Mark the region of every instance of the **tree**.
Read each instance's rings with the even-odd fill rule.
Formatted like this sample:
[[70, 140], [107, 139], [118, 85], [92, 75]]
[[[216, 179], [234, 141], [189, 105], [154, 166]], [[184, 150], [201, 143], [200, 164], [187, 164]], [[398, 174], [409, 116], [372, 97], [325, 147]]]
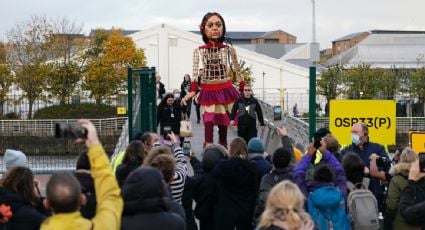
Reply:
[[400, 77], [398, 72], [400, 72], [394, 67], [390, 68], [392, 69], [375, 69], [373, 70], [375, 78], [378, 80], [378, 84], [377, 84], [379, 92], [382, 94], [381, 98], [384, 99], [390, 99], [390, 100], [394, 99], [397, 93], [399, 92], [401, 83], [400, 82]]
[[354, 68], [348, 70], [345, 83], [348, 88], [347, 88], [346, 92], [350, 98], [357, 99], [370, 99], [375, 98], [378, 91], [378, 80], [379, 76], [376, 76], [370, 65], [366, 64], [361, 64]]
[[[247, 83], [250, 84], [254, 82], [256, 80], [252, 78], [252, 71], [250, 67], [246, 66], [245, 67], [246, 63], [244, 60], [240, 59], [239, 62], [240, 72], [242, 79], [243, 80]], [[229, 76], [232, 80], [232, 82], [236, 83], [236, 75], [234, 72], [230, 72], [229, 75]]]
[[33, 105], [36, 100], [42, 97], [43, 90], [46, 82], [46, 74], [50, 71], [49, 66], [46, 62], [49, 56], [49, 44], [48, 42], [50, 34], [52, 34], [52, 27], [46, 18], [47, 17], [32, 16], [29, 20], [16, 24], [14, 28], [7, 32], [8, 44], [7, 60], [10, 64], [12, 70], [15, 74], [15, 82], [19, 88], [23, 90], [23, 96], [27, 99], [29, 104], [28, 119], [31, 119]]
[[53, 64], [52, 71], [48, 74], [46, 91], [50, 93], [52, 97], [57, 97], [60, 101], [61, 104], [65, 104], [77, 88], [78, 83], [82, 80], [82, 70], [84, 63], [83, 53], [87, 46], [87, 42], [83, 34], [81, 34], [82, 30], [82, 25], [78, 25], [74, 22], [71, 22], [64, 17], [53, 22], [53, 33], [49, 38], [51, 60], [48, 62]]
[[5, 44], [1, 41], [0, 42], [0, 64], [2, 64], [6, 63], [6, 48]]
[[98, 29], [91, 45], [86, 53], [87, 63], [84, 81], [82, 85], [83, 89], [91, 91], [91, 96], [95, 98], [97, 104], [107, 97], [117, 94], [123, 90], [127, 79], [127, 68], [130, 67], [139, 68], [145, 66], [146, 62], [144, 54], [142, 49], [137, 49], [132, 39], [123, 35], [121, 30], [117, 30], [113, 28], [109, 34], [105, 37], [106, 31]]
[[343, 66], [337, 65], [338, 66], [331, 67], [325, 71], [320, 74], [320, 78], [316, 81], [317, 87], [316, 85], [316, 90], [317, 94], [325, 96], [327, 102], [327, 106], [329, 106], [330, 100], [335, 99], [340, 95], [344, 93], [344, 89], [343, 85], [344, 81], [344, 73]]
[[10, 69], [8, 65], [4, 63], [0, 63], [0, 114], [3, 115], [3, 108], [4, 104], [7, 100], [7, 95], [9, 92], [13, 81], [13, 77], [11, 73]]
[[421, 109], [422, 111], [418, 114], [424, 114], [425, 102], [425, 59], [423, 55], [422, 55], [418, 57], [418, 64], [420, 67], [415, 70], [416, 71], [411, 72], [410, 79], [410, 86], [412, 95], [418, 98], [420, 104], [422, 108]]

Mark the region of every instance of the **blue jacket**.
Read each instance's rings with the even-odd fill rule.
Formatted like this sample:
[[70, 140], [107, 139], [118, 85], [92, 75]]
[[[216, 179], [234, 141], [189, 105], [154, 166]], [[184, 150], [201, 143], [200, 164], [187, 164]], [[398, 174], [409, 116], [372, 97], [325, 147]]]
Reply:
[[361, 149], [356, 145], [353, 143], [352, 145], [348, 146], [341, 151], [342, 155], [344, 155], [349, 152], [353, 152], [360, 156], [360, 157], [365, 165], [369, 168], [370, 167], [370, 163], [369, 158], [371, 154], [376, 153], [378, 156], [387, 158], [389, 160], [388, 154], [383, 146], [379, 144], [371, 142], [367, 142], [363, 144], [363, 149]]
[[[293, 174], [293, 181], [298, 185], [305, 196], [307, 198], [312, 191], [318, 186], [312, 181], [307, 181], [306, 177], [307, 171], [310, 167], [314, 167], [312, 164], [312, 155], [307, 154], [302, 157], [301, 161], [297, 165]], [[333, 154], [326, 150], [323, 156], [322, 161], [328, 164], [331, 169], [332, 169], [335, 176], [334, 185], [341, 191], [345, 198], [347, 197], [346, 177], [343, 169], [341, 165], [338, 161]]]

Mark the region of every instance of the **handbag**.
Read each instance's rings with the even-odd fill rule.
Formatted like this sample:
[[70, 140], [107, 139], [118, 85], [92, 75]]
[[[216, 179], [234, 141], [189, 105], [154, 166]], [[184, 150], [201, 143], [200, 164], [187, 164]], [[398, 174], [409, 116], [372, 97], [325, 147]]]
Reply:
[[183, 120], [180, 121], [180, 137], [192, 137], [193, 133], [192, 132], [192, 122], [187, 118], [187, 114], [184, 114], [183, 116]]

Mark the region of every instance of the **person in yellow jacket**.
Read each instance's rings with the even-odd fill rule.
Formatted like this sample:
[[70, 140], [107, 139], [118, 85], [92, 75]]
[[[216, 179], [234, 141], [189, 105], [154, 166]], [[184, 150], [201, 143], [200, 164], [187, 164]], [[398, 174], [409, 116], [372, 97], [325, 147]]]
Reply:
[[[46, 198], [44, 202], [45, 206], [53, 211], [53, 215], [45, 220], [42, 224], [40, 229], [44, 230], [71, 229], [87, 230], [90, 229], [114, 230], [120, 228], [123, 205], [123, 201], [120, 195], [120, 190], [109, 163], [108, 158], [98, 138], [95, 127], [89, 120], [82, 119], [77, 122], [87, 130], [87, 138], [84, 142], [88, 148], [88, 155], [91, 166], [91, 174], [94, 180], [97, 204], [96, 215], [91, 219], [85, 219], [81, 214], [79, 210], [80, 204], [84, 203], [85, 197], [81, 193], [80, 185], [76, 178], [70, 173], [62, 172], [53, 174], [46, 186]], [[81, 142], [82, 140], [76, 140]]]

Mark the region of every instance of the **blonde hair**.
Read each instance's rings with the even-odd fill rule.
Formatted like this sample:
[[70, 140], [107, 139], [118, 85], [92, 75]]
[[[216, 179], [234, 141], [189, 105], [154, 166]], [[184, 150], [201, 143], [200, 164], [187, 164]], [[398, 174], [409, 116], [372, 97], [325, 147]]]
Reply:
[[265, 210], [261, 216], [259, 228], [266, 228], [274, 224], [278, 226], [283, 225], [286, 229], [290, 230], [307, 229], [313, 229], [314, 225], [309, 214], [305, 212], [304, 207], [304, 196], [300, 190], [297, 185], [290, 181], [286, 180], [277, 184], [270, 192], [267, 199]]
[[402, 152], [400, 156], [400, 162], [406, 163], [410, 163], [415, 162], [418, 157], [418, 156], [415, 151], [408, 147], [406, 147]]

